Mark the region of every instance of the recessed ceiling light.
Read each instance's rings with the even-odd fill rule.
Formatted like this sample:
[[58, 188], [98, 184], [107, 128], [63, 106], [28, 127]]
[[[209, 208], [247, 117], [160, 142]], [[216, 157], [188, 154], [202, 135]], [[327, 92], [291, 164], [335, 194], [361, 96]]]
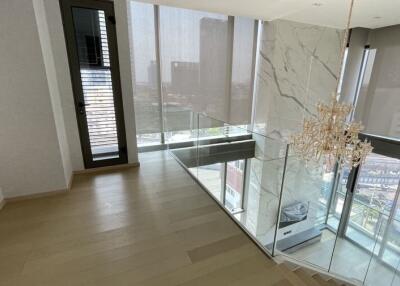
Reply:
[[316, 3], [312, 3], [312, 6], [318, 7], [322, 6], [322, 3], [318, 2], [314, 2]]

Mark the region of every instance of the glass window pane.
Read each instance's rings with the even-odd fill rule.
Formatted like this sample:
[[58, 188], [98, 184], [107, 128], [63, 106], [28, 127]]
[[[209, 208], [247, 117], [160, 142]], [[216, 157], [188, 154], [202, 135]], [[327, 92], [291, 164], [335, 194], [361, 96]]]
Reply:
[[387, 224], [387, 220], [394, 203], [399, 182], [400, 174], [400, 160], [372, 153], [362, 165], [357, 179], [357, 183], [354, 192], [354, 196], [351, 209], [349, 222], [346, 235], [353, 240], [367, 249], [371, 251], [376, 237], [382, 235], [383, 232], [378, 230]]
[[235, 17], [234, 24], [233, 56], [232, 61], [232, 72], [230, 118], [229, 119], [229, 123], [234, 124], [249, 124], [251, 120], [252, 102], [252, 87], [253, 83], [252, 80], [253, 58], [254, 34], [254, 28], [255, 22], [253, 19], [241, 17]]
[[239, 210], [242, 208], [243, 186], [244, 176], [244, 172], [245, 160], [239, 160], [235, 161], [227, 162], [226, 177], [225, 205], [228, 209], [232, 211]]
[[366, 205], [371, 208], [384, 213], [388, 215], [392, 207], [397, 189], [400, 176], [400, 160], [376, 154], [370, 154], [367, 158], [364, 164], [362, 165], [359, 176], [357, 180], [357, 185], [355, 191], [354, 199], [359, 202]]
[[[228, 24], [228, 17], [224, 15], [170, 7], [160, 6], [160, 45], [162, 73], [163, 97], [166, 122], [168, 131], [191, 130], [191, 111], [204, 112], [214, 117], [226, 119], [228, 105], [226, 101], [227, 57], [228, 40], [227, 36]], [[179, 116], [173, 115], [178, 112]]]
[[154, 7], [150, 4], [136, 2], [130, 1], [130, 22], [132, 74], [133, 81], [137, 139], [139, 146], [155, 144], [159, 144], [161, 140], [161, 110], [160, 106], [161, 100], [158, 88], [158, 79], [156, 58], [155, 41]]
[[400, 222], [396, 219], [394, 219], [387, 228], [387, 235], [386, 239], [387, 239], [385, 247], [383, 253], [382, 257], [383, 261], [384, 261], [393, 267], [396, 268], [400, 262]]

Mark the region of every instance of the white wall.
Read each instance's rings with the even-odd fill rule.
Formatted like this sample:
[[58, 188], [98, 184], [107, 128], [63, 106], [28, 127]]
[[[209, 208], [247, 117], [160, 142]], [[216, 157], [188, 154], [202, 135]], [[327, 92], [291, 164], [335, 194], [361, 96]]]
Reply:
[[[66, 189], [73, 171], [84, 169], [74, 104], [71, 80], [59, 2], [52, 0], [6, 0], [0, 2], [0, 85], [2, 89], [0, 95], [0, 184], [6, 198]], [[129, 41], [126, 4], [125, 0], [115, 2], [122, 90], [123, 95], [129, 162], [134, 163], [138, 161], [130, 66]]]
[[371, 30], [369, 37], [370, 49], [376, 49], [376, 53], [372, 68], [371, 76], [368, 84], [363, 84], [359, 97], [355, 118], [362, 121], [365, 126], [365, 131], [369, 133], [396, 138], [400, 138], [400, 43], [400, 25], [397, 25], [379, 29]]
[[44, 4], [46, 21], [48, 24], [48, 34], [50, 39], [51, 51], [53, 55], [54, 65], [55, 71], [54, 76], [58, 86], [60, 100], [62, 112], [64, 119], [64, 123], [72, 168], [74, 171], [84, 169], [83, 159], [80, 142], [72, 88], [70, 73], [65, 40], [61, 17], [61, 13], [59, 5], [59, 1], [49, 0], [42, 0]]
[[0, 183], [6, 198], [56, 190], [65, 189], [67, 185], [58, 135], [52, 105], [40, 41], [38, 33], [32, 0], [2, 0], [0, 4], [0, 127]]
[[0, 209], [1, 209], [3, 205], [4, 197], [2, 190], [2, 188], [0, 188]]
[[49, 88], [50, 96], [55, 122], [58, 139], [64, 170], [65, 181], [69, 182], [72, 175], [72, 168], [70, 156], [70, 152], [67, 140], [67, 136], [65, 130], [65, 126], [58, 81], [56, 72], [55, 59], [53, 55], [52, 45], [50, 37], [49, 28], [46, 18], [46, 14], [43, 0], [33, 0], [33, 4], [35, 12], [42, 52], [46, 73]]
[[114, 1], [114, 6], [116, 21], [117, 38], [121, 85], [124, 109], [125, 126], [128, 154], [128, 159], [129, 163], [134, 163], [138, 162], [138, 158], [136, 136], [136, 129], [134, 107], [131, 65], [130, 48], [129, 44], [130, 42], [129, 36], [128, 15], [127, 0], [121, 0], [117, 1]]

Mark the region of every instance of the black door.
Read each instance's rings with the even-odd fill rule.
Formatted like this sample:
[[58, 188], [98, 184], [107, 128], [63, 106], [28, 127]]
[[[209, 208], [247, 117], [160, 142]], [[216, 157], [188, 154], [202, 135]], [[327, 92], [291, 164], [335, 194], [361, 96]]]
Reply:
[[127, 163], [127, 154], [124, 121], [121, 89], [120, 82], [114, 12], [113, 3], [108, 1], [82, 0], [60, 0], [60, 4], [63, 18], [74, 96], [82, 149], [85, 165], [88, 168]]

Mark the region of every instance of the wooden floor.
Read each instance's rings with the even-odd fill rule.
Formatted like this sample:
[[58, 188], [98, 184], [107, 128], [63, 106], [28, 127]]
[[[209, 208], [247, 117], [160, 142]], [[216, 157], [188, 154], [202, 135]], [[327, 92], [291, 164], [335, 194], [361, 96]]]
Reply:
[[95, 174], [75, 176], [71, 192], [65, 194], [7, 204], [0, 214], [0, 285], [50, 285], [54, 286], [71, 285], [275, 285], [295, 285], [287, 274], [255, 246], [215, 203], [165, 151], [141, 154], [141, 167]]

